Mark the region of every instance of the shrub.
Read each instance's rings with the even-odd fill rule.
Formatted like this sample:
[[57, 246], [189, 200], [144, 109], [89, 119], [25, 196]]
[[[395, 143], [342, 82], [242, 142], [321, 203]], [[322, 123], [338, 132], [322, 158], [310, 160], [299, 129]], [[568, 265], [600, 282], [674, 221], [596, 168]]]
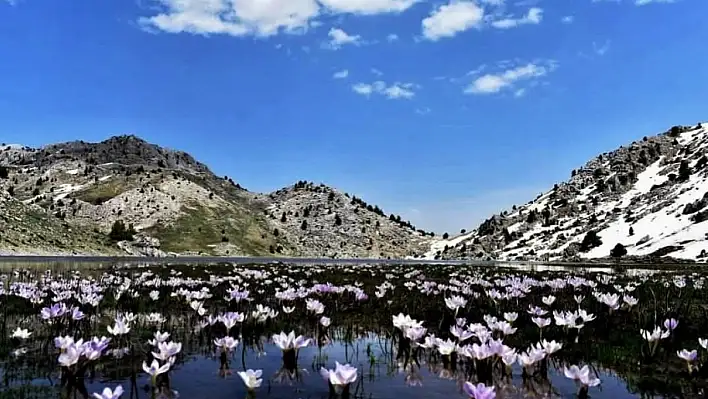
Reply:
[[4, 166], [0, 166], [0, 179], [7, 179], [9, 176], [9, 170]]
[[610, 256], [615, 258], [619, 258], [626, 255], [627, 251], [624, 245], [620, 243], [617, 243], [615, 247], [610, 251]]
[[444, 238], [445, 240], [449, 238], [449, 235], [446, 231], [442, 236], [443, 240]]
[[687, 160], [682, 160], [679, 167], [678, 173], [678, 177], [679, 181], [687, 181], [689, 178], [691, 173], [688, 162]]
[[581, 243], [580, 248], [580, 252], [586, 252], [593, 248], [600, 246], [602, 243], [601, 239], [594, 230], [589, 230], [586, 234]]
[[122, 220], [116, 220], [112, 226], [111, 230], [109, 234], [109, 238], [114, 241], [132, 240], [136, 232], [134, 229], [132, 224], [126, 227], [126, 226]]

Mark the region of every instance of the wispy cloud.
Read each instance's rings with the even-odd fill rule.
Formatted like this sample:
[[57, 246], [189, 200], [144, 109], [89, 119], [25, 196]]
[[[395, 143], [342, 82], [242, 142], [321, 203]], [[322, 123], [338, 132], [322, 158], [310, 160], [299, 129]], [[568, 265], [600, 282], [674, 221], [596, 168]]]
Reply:
[[677, 1], [675, 0], [635, 0], [635, 5], [640, 6], [651, 4], [657, 4], [662, 3], [666, 4], [670, 3], [674, 3]]
[[565, 24], [570, 24], [574, 22], [574, 16], [570, 15], [569, 15], [561, 18], [561, 22]]
[[492, 21], [491, 25], [496, 28], [501, 29], [507, 29], [516, 27], [521, 25], [534, 24], [538, 24], [541, 22], [543, 14], [543, 10], [537, 7], [533, 7], [528, 10], [527, 14], [522, 17], [518, 18], [508, 17]]
[[[538, 63], [529, 63], [495, 73], [488, 73], [477, 78], [463, 90], [467, 94], [489, 94], [501, 92], [503, 90], [513, 88], [518, 82], [532, 80], [546, 75], [556, 68], [556, 63], [552, 61], [547, 61], [545, 65]], [[526, 91], [524, 88], [516, 88], [515, 95], [517, 97], [523, 96]]]
[[399, 36], [396, 34], [392, 34], [394, 33], [387, 35], [386, 40], [389, 42], [394, 42], [399, 40]]
[[594, 53], [601, 56], [606, 54], [609, 50], [610, 48], [611, 42], [612, 41], [608, 40], [604, 43], [600, 45], [595, 42], [593, 42], [593, 49]]
[[377, 76], [382, 76], [383, 74], [383, 72], [376, 68], [371, 68], [371, 73]]
[[415, 109], [416, 114], [421, 115], [426, 115], [432, 112], [432, 110], [428, 107], [421, 107]]
[[349, 72], [347, 69], [343, 69], [345, 70], [338, 71], [333, 74], [333, 78], [336, 79], [343, 79], [349, 76]]
[[376, 81], [372, 83], [357, 83], [352, 85], [352, 89], [355, 93], [366, 96], [376, 94], [384, 96], [390, 99], [409, 99], [415, 96], [415, 89], [419, 88], [419, 86], [413, 83], [403, 83], [397, 82], [389, 85], [383, 81]]
[[340, 48], [345, 45], [358, 45], [362, 44], [362, 39], [360, 35], [351, 35], [347, 33], [343, 30], [339, 28], [331, 28], [328, 33], [329, 41], [326, 43], [325, 47], [335, 50]]

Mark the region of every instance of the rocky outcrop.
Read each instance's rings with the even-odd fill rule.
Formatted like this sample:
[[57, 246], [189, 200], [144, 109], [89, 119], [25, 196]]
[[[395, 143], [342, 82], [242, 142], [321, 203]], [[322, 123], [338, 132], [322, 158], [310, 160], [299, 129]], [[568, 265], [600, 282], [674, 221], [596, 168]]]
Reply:
[[132, 241], [123, 240], [117, 243], [118, 247], [122, 249], [125, 253], [131, 256], [160, 257], [166, 257], [167, 255], [165, 252], [160, 250], [160, 243], [158, 239], [152, 237], [141, 235], [136, 235]]

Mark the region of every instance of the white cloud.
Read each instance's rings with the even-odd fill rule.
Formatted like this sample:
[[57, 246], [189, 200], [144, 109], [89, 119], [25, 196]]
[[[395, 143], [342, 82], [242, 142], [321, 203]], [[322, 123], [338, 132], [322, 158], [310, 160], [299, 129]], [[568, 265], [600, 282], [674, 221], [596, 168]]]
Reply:
[[154, 16], [141, 18], [140, 22], [145, 26], [154, 27], [167, 32], [176, 33], [186, 32], [196, 34], [224, 34], [236, 36], [248, 35], [267, 36], [277, 34], [279, 30], [291, 32], [301, 29], [307, 28], [309, 20], [315, 18], [319, 12], [319, 4], [314, 0], [272, 0], [265, 2], [257, 0], [157, 0], [163, 5], [163, 12]]
[[528, 10], [526, 15], [520, 18], [514, 18], [510, 17], [492, 21], [492, 26], [496, 28], [502, 29], [506, 29], [528, 24], [538, 24], [542, 21], [543, 10], [537, 7], [533, 7]]
[[358, 94], [365, 95], [369, 95], [373, 93], [374, 89], [373, 90], [373, 85], [369, 84], [361, 83], [357, 83], [352, 86], [352, 90]]
[[358, 94], [368, 96], [372, 94], [378, 94], [386, 97], [390, 99], [411, 99], [415, 94], [413, 90], [419, 86], [412, 83], [400, 83], [398, 82], [388, 85], [383, 81], [376, 81], [370, 84], [366, 83], [359, 83], [352, 85], [352, 90]]
[[[319, 0], [320, 3], [331, 11], [336, 13], [375, 14], [397, 12], [401, 12], [406, 10], [421, 0]], [[253, 1], [264, 1], [262, 0], [250, 0]]]
[[151, 0], [161, 5], [161, 10], [155, 15], [140, 18], [139, 23], [148, 28], [155, 28], [169, 33], [218, 34], [237, 36], [251, 35], [260, 36], [271, 36], [281, 32], [296, 33], [318, 25], [316, 18], [323, 13], [335, 14], [340, 13], [373, 14], [405, 11], [419, 0]]
[[641, 6], [650, 4], [655, 3], [653, 4], [662, 3], [673, 3], [676, 1], [674, 0], [635, 0], [635, 3], [637, 6]]
[[421, 108], [417, 108], [416, 107], [415, 112], [420, 115], [425, 115], [429, 114], [432, 110], [428, 107], [423, 107]]
[[371, 68], [371, 70], [370, 70], [372, 74], [374, 74], [378, 76], [382, 76], [383, 74], [383, 72], [375, 68]]
[[601, 56], [606, 54], [609, 51], [611, 43], [608, 39], [604, 44], [600, 45], [599, 45], [595, 42], [592, 43], [593, 47], [593, 50], [596, 54]]
[[439, 6], [426, 18], [422, 21], [423, 35], [426, 39], [435, 41], [441, 38], [451, 37], [459, 33], [481, 25], [484, 15], [484, 10], [475, 3], [471, 1], [452, 0], [449, 4]]
[[[474, 80], [470, 85], [465, 88], [464, 92], [468, 94], [483, 94], [498, 93], [504, 89], [513, 87], [516, 82], [532, 79], [544, 76], [555, 69], [555, 62], [549, 62], [547, 66], [531, 63], [506, 70], [496, 74], [486, 74]], [[522, 96], [526, 91], [522, 89], [524, 91], [516, 91], [516, 96]]]
[[574, 20], [574, 16], [569, 16], [571, 15], [562, 17], [561, 22], [567, 24], [571, 24]]
[[330, 41], [328, 42], [330, 49], [337, 49], [344, 45], [350, 44], [355, 45], [359, 45], [361, 42], [361, 35], [351, 35], [347, 34], [344, 30], [337, 28], [331, 28], [328, 34]]
[[399, 40], [399, 36], [396, 34], [389, 34], [388, 36], [387, 34], [386, 40], [389, 42], [393, 42]]
[[346, 69], [343, 70], [339, 71], [334, 73], [333, 76], [334, 79], [343, 79], [349, 76], [349, 71]]

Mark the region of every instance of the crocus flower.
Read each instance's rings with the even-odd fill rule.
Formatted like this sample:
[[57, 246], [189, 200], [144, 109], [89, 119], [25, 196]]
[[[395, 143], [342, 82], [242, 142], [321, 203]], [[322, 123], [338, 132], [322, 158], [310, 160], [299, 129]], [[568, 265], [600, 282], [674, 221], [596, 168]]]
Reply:
[[61, 366], [68, 367], [75, 365], [78, 361], [81, 355], [81, 351], [76, 345], [72, 344], [67, 347], [66, 350], [61, 353], [58, 359]]
[[678, 325], [678, 321], [676, 319], [670, 318], [671, 319], [666, 319], [664, 322], [664, 326], [667, 330], [672, 332]]
[[241, 378], [246, 386], [248, 390], [253, 390], [261, 386], [263, 380], [261, 378], [262, 374], [262, 370], [257, 370], [247, 369], [249, 370], [237, 372]]
[[685, 349], [681, 349], [683, 350], [677, 351], [677, 356], [685, 360], [690, 363], [691, 362], [695, 361], [697, 357], [697, 352], [698, 351], [694, 350], [689, 351]]
[[214, 344], [218, 347], [222, 349], [222, 351], [226, 351], [231, 352], [238, 344], [240, 342], [232, 337], [228, 336], [222, 338], [216, 339], [214, 340]]
[[465, 382], [463, 386], [464, 391], [470, 398], [477, 399], [495, 399], [496, 395], [494, 386], [487, 386], [482, 383], [475, 385], [469, 382]]
[[572, 365], [570, 368], [564, 367], [564, 373], [567, 378], [572, 379], [578, 381], [585, 386], [592, 387], [600, 384], [600, 379], [590, 376], [590, 372], [588, 366], [586, 365], [580, 368], [576, 365]]
[[350, 384], [356, 381], [357, 377], [357, 368], [353, 367], [348, 364], [343, 365], [335, 361], [335, 370], [328, 370], [323, 367], [321, 368], [320, 373], [331, 385], [336, 386], [345, 386]]
[[284, 351], [289, 350], [298, 349], [306, 347], [311, 343], [312, 339], [306, 339], [302, 336], [297, 336], [296, 338], [294, 331], [291, 331], [288, 335], [283, 332], [272, 336], [274, 343]]
[[103, 393], [93, 393], [93, 397], [96, 399], [118, 399], [123, 393], [124, 392], [122, 386], [119, 385], [113, 390], [107, 387], [101, 392]]
[[169, 362], [164, 364], [160, 366], [157, 360], [153, 360], [149, 367], [146, 362], [143, 362], [142, 367], [144, 371], [148, 374], [154, 379], [158, 375], [162, 374], [170, 370], [171, 365]]

